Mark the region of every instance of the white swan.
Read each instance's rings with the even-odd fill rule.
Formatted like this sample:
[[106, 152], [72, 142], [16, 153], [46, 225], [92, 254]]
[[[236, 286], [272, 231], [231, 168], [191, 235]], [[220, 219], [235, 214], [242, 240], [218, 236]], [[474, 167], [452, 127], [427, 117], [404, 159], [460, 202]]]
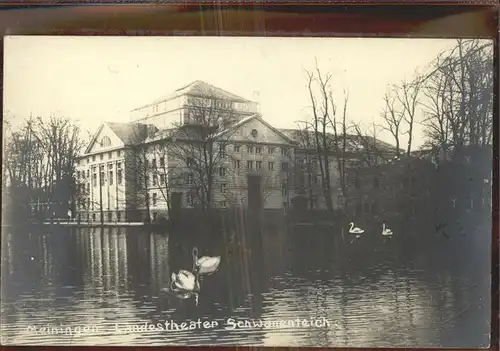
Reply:
[[194, 247], [192, 252], [193, 258], [193, 271], [197, 271], [201, 275], [208, 275], [214, 272], [218, 269], [221, 260], [220, 256], [213, 257], [205, 256], [198, 258], [198, 248]]
[[200, 285], [198, 279], [198, 273], [196, 270], [194, 274], [185, 270], [181, 270], [177, 273], [172, 273], [171, 277], [171, 281], [170, 292], [174, 294], [177, 298], [184, 299], [195, 298], [195, 304], [198, 305], [198, 293], [200, 290]]
[[[349, 232], [350, 234], [354, 234], [357, 236], [354, 236], [358, 239], [360, 238], [360, 234], [363, 234], [364, 232], [364, 230], [358, 227], [354, 227], [354, 223], [352, 222], [351, 221], [350, 226]], [[353, 242], [352, 240], [351, 242]]]
[[386, 227], [385, 223], [383, 223], [383, 227], [382, 234], [383, 236], [392, 237], [393, 233], [392, 230]]

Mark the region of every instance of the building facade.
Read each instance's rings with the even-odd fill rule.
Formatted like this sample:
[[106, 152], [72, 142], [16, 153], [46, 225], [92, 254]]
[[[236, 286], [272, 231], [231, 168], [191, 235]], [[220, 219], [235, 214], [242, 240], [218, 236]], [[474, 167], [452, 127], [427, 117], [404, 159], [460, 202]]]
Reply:
[[[208, 206], [212, 208], [224, 208], [248, 205], [249, 177], [256, 176], [260, 178], [260, 185], [265, 209], [287, 209], [297, 196], [309, 197], [310, 209], [325, 208], [318, 163], [314, 156], [314, 150], [303, 146], [293, 130], [275, 128], [263, 119], [258, 112], [258, 104], [200, 81], [196, 81], [167, 97], [132, 111], [132, 121], [125, 123], [106, 122], [101, 125], [83, 155], [79, 158], [76, 175], [80, 189], [77, 204], [77, 218], [83, 221], [144, 221], [160, 216], [168, 216], [172, 207], [193, 208]], [[336, 155], [331, 154], [329, 167], [335, 208], [343, 205]], [[354, 166], [359, 160], [353, 156], [349, 156], [348, 164]], [[209, 144], [210, 162], [206, 158], [207, 150], [199, 147]], [[354, 155], [354, 150], [348, 155]]]

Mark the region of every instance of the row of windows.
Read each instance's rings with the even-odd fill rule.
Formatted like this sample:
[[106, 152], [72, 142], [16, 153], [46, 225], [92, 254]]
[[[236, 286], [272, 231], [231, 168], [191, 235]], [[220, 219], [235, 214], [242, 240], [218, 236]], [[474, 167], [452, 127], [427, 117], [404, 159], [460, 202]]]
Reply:
[[[257, 170], [262, 169], [262, 161], [258, 161], [248, 160], [247, 163], [247, 169], [257, 169]], [[241, 167], [241, 161], [239, 160], [233, 160], [233, 165], [235, 169], [240, 169]], [[284, 161], [281, 165], [281, 169], [284, 171], [288, 171], [288, 163]], [[273, 162], [268, 162], [268, 170], [272, 170], [271, 171], [275, 169], [275, 163]], [[255, 164], [255, 168], [254, 167]]]
[[[116, 170], [116, 179], [113, 171], [109, 171], [107, 180], [104, 172], [100, 172], [100, 185], [103, 186], [108, 180], [110, 186], [115, 184], [115, 180], [118, 185], [121, 185], [123, 181], [123, 173], [121, 169]], [[92, 176], [92, 186], [95, 187], [97, 186], [97, 173], [93, 173]], [[90, 191], [90, 183], [87, 183], [87, 190]]]
[[[247, 153], [251, 154], [255, 153], [256, 154], [262, 154], [263, 149], [261, 146], [257, 146], [247, 145], [246, 146]], [[267, 153], [270, 155], [274, 154], [276, 148], [274, 147], [267, 147]], [[234, 152], [241, 152], [242, 150], [242, 145], [240, 145], [236, 144], [235, 146], [234, 144]], [[286, 148], [281, 148], [281, 152], [282, 156], [286, 156], [287, 154]]]
[[[77, 171], [77, 179], [82, 179], [89, 178], [90, 176], [90, 171], [88, 168], [87, 170]], [[121, 170], [122, 166], [122, 162], [118, 162], [117, 164], [116, 162], [116, 168], [117, 170]], [[112, 170], [114, 167], [114, 163], [108, 163], [107, 165], [109, 170]], [[102, 164], [99, 167], [99, 169], [102, 173], [105, 169], [105, 166], [106, 165]], [[94, 174], [97, 170], [97, 166], [92, 166], [91, 169]]]
[[142, 186], [143, 184], [147, 186], [151, 184], [153, 186], [160, 186], [165, 184], [166, 178], [165, 174], [153, 174], [151, 178], [149, 175], [145, 175], [143, 179], [144, 181], [144, 183], [139, 182], [138, 186], [139, 185], [142, 189]]
[[[141, 158], [141, 160], [139, 160], [139, 167], [142, 167], [142, 164], [144, 164], [146, 169], [149, 167], [149, 161], [148, 159], [144, 159], [144, 162]], [[156, 158], [153, 158], [151, 161], [151, 165], [153, 169], [156, 169], [158, 167]], [[160, 167], [164, 167], [165, 165], [165, 159], [164, 157], [160, 157], [159, 159], [159, 163]]]
[[121, 150], [117, 150], [115, 151], [111, 151], [104, 153], [96, 154], [79, 159], [77, 162], [79, 165], [84, 163], [85, 159], [87, 164], [91, 163], [89, 162], [95, 162], [96, 160], [97, 155], [101, 161], [104, 160], [104, 156], [107, 155], [107, 159], [111, 159], [114, 157], [120, 157], [122, 156], [122, 152]]

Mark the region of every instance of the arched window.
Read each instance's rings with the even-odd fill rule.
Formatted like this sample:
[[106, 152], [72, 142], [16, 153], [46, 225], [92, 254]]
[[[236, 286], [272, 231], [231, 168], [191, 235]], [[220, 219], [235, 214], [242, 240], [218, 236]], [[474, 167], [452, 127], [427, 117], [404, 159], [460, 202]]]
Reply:
[[111, 145], [111, 141], [109, 137], [108, 136], [104, 136], [101, 140], [101, 147], [109, 147]]

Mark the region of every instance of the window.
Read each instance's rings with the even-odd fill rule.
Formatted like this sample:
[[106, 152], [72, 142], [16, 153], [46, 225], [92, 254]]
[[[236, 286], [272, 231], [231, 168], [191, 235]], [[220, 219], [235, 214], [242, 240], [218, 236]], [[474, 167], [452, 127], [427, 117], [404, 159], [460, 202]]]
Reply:
[[256, 169], [261, 169], [262, 167], [262, 161], [256, 161]]
[[113, 185], [113, 171], [110, 171], [109, 174], [109, 185]]
[[226, 183], [222, 183], [221, 185], [220, 183], [220, 190], [222, 194], [225, 194], [227, 191], [227, 185]]
[[247, 169], [253, 169], [253, 161], [247, 161]]
[[281, 150], [281, 152], [282, 156], [286, 156], [287, 154], [286, 148], [282, 147]]
[[87, 170], [87, 179], [90, 175], [90, 170]]
[[220, 152], [220, 156], [221, 158], [225, 158], [226, 156], [226, 150], [225, 145], [220, 145], [220, 149], [219, 147]]
[[288, 164], [287, 162], [283, 162], [282, 165], [282, 169], [283, 171], [287, 171], [288, 169]]
[[93, 187], [97, 186], [97, 174], [95, 173], [93, 173], [92, 183]]
[[102, 153], [99, 155], [101, 161], [102, 159], [103, 161], [104, 155]]
[[153, 193], [152, 200], [153, 206], [156, 206], [157, 202], [157, 193]]
[[256, 154], [261, 154], [261, 147], [257, 147], [255, 148]]
[[269, 162], [268, 165], [268, 169], [270, 170], [274, 170], [274, 162]]
[[251, 146], [247, 146], [247, 152], [249, 153], [253, 153], [253, 147]]
[[194, 178], [192, 173], [189, 173], [187, 176], [187, 184], [191, 185], [194, 184]]
[[117, 162], [117, 168], [120, 169], [121, 169], [122, 165], [120, 161], [118, 164]]
[[154, 186], [158, 186], [158, 175], [154, 174], [153, 177], [153, 184]]
[[219, 175], [222, 177], [226, 176], [226, 168], [222, 167], [220, 167], [219, 170]]
[[274, 147], [268, 147], [268, 154], [273, 154], [274, 152]]
[[111, 222], [112, 220], [112, 212], [108, 212], [107, 215], [108, 218], [108, 222]]
[[92, 155], [92, 161], [93, 163], [96, 159], [95, 155]]
[[102, 172], [104, 169], [104, 165], [101, 164], [99, 168]]
[[111, 145], [111, 141], [109, 137], [108, 136], [104, 136], [101, 140], [100, 144], [102, 148], [103, 147], [109, 147]]
[[121, 212], [118, 212], [116, 213], [117, 217], [117, 221], [120, 222], [121, 220]]
[[162, 157], [160, 159], [160, 166], [163, 167], [165, 166], [165, 159], [166, 158]]
[[90, 158], [87, 158], [87, 164], [91, 163], [90, 162]]
[[118, 184], [122, 184], [122, 171], [120, 168], [117, 172], [117, 182]]
[[87, 183], [87, 192], [90, 193], [90, 183]]
[[152, 165], [153, 169], [156, 169], [157, 167], [156, 159], [154, 157], [152, 160]]
[[165, 183], [165, 175], [164, 174], [160, 174], [160, 183], [163, 184]]
[[234, 168], [239, 169], [240, 167], [240, 160], [234, 160]]
[[121, 150], [118, 150], [117, 152], [117, 156], [120, 157], [121, 157]]
[[112, 157], [112, 152], [108, 152], [108, 159], [111, 159]]
[[104, 186], [105, 178], [105, 174], [104, 172], [100, 172], [100, 185], [103, 186]]
[[95, 221], [96, 219], [96, 214], [94, 213], [92, 213], [92, 221]]
[[235, 145], [234, 148], [234, 152], [240, 152], [240, 145]]

